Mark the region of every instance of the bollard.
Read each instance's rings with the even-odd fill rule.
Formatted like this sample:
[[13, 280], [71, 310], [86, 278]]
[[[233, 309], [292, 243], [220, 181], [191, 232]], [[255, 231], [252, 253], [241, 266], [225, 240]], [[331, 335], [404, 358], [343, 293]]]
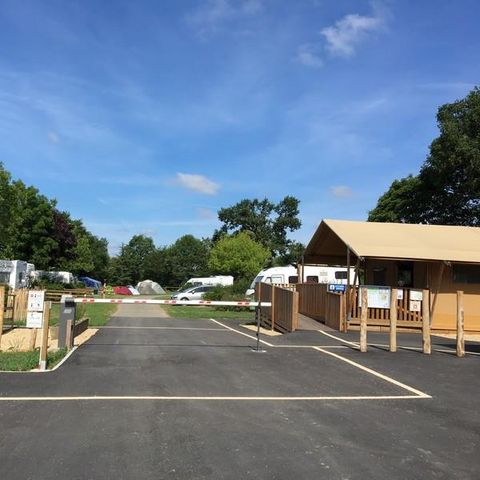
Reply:
[[392, 287], [391, 292], [390, 317], [390, 352], [397, 352], [397, 318], [398, 314], [397, 310], [397, 306], [398, 290]]
[[464, 357], [465, 355], [464, 325], [464, 318], [463, 291], [457, 291], [457, 328], [456, 349], [456, 353], [458, 357]]
[[360, 330], [360, 352], [367, 352], [367, 328], [368, 306], [368, 293], [366, 287], [361, 287], [361, 300], [362, 302], [361, 307]]
[[58, 348], [71, 347], [69, 340], [71, 336], [71, 332], [69, 332], [74, 324], [75, 320], [75, 311], [76, 307], [73, 297], [66, 295], [62, 295], [61, 299], [60, 308], [59, 333], [58, 331]]

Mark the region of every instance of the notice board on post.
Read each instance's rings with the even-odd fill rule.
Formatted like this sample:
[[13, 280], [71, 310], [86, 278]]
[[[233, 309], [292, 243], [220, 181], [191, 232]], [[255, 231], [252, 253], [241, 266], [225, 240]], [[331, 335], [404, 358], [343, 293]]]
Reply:
[[359, 306], [362, 307], [361, 302], [361, 288], [367, 288], [367, 296], [368, 308], [373, 308], [390, 309], [391, 293], [391, 288], [386, 286], [361, 286], [359, 289]]
[[26, 328], [42, 328], [43, 324], [44, 304], [45, 295], [45, 291], [35, 290], [30, 290], [28, 295], [27, 308], [27, 313]]

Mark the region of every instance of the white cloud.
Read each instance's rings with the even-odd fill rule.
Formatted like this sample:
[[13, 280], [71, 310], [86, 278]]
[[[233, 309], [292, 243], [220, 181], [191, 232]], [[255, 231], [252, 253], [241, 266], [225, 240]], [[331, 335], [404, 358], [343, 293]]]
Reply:
[[58, 135], [55, 132], [51, 131], [49, 131], [47, 136], [49, 141], [52, 143], [59, 143], [60, 140]]
[[215, 212], [209, 208], [202, 207], [198, 207], [197, 210], [197, 215], [199, 219], [208, 220], [216, 219], [218, 217], [217, 216], [216, 212]]
[[208, 195], [215, 195], [220, 187], [218, 184], [209, 179], [202, 175], [192, 174], [177, 173], [176, 179], [176, 183], [181, 186], [189, 190], [200, 193]]
[[385, 22], [384, 14], [380, 9], [376, 8], [371, 16], [364, 16], [357, 14], [348, 14], [334, 24], [321, 30], [321, 34], [325, 37], [327, 43], [326, 48], [333, 55], [347, 57], [352, 56], [355, 52], [355, 47], [370, 34], [379, 30], [384, 26]]
[[309, 44], [304, 44], [299, 47], [297, 53], [297, 61], [306, 66], [314, 68], [319, 68], [323, 66], [323, 61], [315, 52], [315, 47]]
[[207, 0], [196, 10], [187, 16], [187, 22], [196, 29], [201, 36], [214, 32], [225, 23], [237, 19], [254, 16], [263, 11], [263, 0]]
[[347, 186], [343, 185], [337, 185], [339, 186], [334, 186], [330, 187], [330, 190], [334, 197], [339, 198], [339, 199], [350, 198], [353, 194], [353, 192], [351, 188]]

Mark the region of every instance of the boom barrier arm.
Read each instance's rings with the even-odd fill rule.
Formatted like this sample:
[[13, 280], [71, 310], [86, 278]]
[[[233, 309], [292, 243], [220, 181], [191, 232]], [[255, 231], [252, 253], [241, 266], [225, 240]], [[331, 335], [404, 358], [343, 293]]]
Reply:
[[[85, 298], [75, 298], [73, 302], [77, 303], [90, 304], [96, 303], [131, 304], [147, 304], [170, 305], [202, 306], [223, 306], [246, 307], [260, 307], [260, 302], [252, 301], [218, 301], [196, 300], [161, 300], [147, 299], [143, 300], [129, 299], [122, 299], [114, 298], [110, 299], [90, 298]], [[261, 301], [261, 306], [267, 307], [271, 306], [271, 302], [262, 302]]]

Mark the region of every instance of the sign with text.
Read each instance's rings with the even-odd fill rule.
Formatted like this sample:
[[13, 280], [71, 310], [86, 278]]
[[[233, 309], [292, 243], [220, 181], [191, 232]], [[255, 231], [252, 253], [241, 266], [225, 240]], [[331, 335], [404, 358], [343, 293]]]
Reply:
[[28, 294], [27, 309], [27, 319], [26, 324], [27, 328], [42, 328], [43, 324], [43, 315], [44, 307], [45, 291], [35, 290], [30, 290]]
[[410, 290], [410, 300], [413, 301], [422, 301], [423, 299], [423, 291], [421, 290]]
[[328, 287], [328, 291], [334, 293], [344, 293], [346, 290], [346, 285], [342, 284], [329, 284]]
[[409, 310], [413, 312], [420, 312], [421, 310], [421, 301], [415, 300], [410, 300], [409, 303]]
[[[390, 287], [371, 286], [367, 286], [367, 300], [369, 308], [375, 308], [390, 309], [390, 303], [391, 291]], [[359, 293], [359, 306], [361, 307], [361, 286]]]

